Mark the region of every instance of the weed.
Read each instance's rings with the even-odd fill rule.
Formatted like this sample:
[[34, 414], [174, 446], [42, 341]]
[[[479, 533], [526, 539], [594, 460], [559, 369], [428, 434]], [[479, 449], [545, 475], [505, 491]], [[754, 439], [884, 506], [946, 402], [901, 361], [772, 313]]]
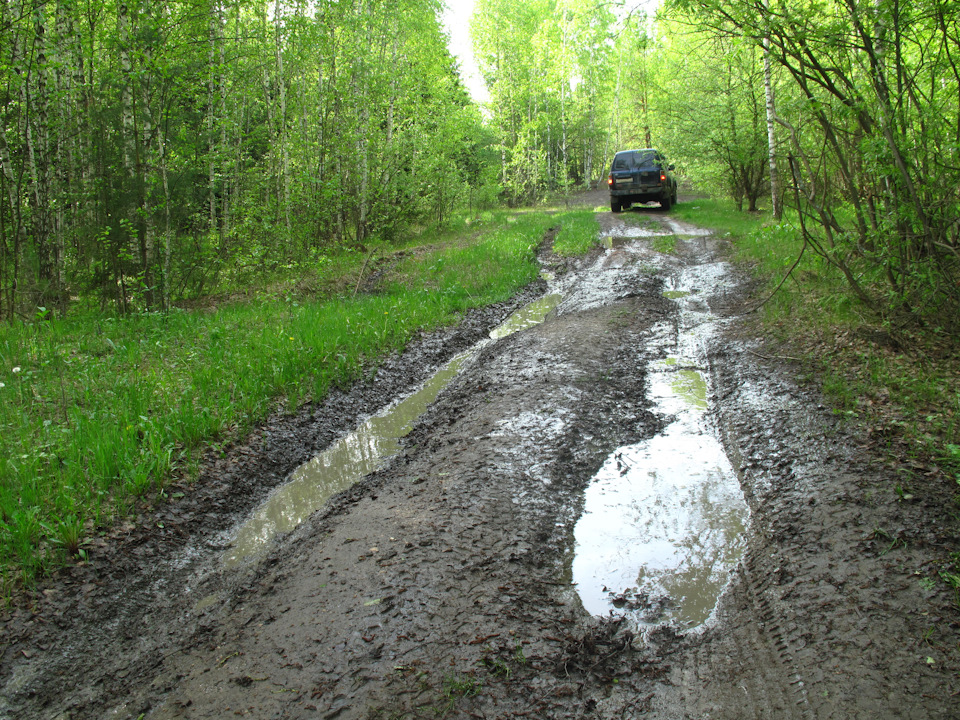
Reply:
[[522, 644], [518, 641], [515, 646], [514, 657], [515, 662], [520, 665], [524, 665], [527, 663], [527, 659], [523, 651]]
[[458, 674], [458, 675], [445, 677], [443, 683], [443, 695], [445, 699], [441, 706], [433, 709], [438, 716], [446, 716], [455, 710], [457, 702], [462, 698], [477, 696], [482, 688], [482, 681], [472, 677]]
[[907, 543], [903, 539], [899, 537], [895, 537], [887, 547], [882, 551], [881, 550], [880, 556], [885, 555], [898, 547], [908, 548]]
[[512, 673], [512, 670], [506, 662], [500, 658], [483, 657], [479, 664], [485, 668], [493, 675], [508, 680]]
[[896, 484], [894, 489], [899, 501], [908, 501], [913, 499], [914, 497], [909, 488], [903, 485], [898, 483]]
[[57, 528], [53, 536], [53, 541], [63, 547], [66, 552], [72, 557], [83, 555], [83, 550], [81, 546], [84, 542], [83, 535], [83, 524], [75, 514], [71, 514], [58, 520]]
[[940, 574], [941, 579], [948, 584], [952, 588], [960, 590], [960, 575], [944, 572], [946, 571], [941, 571]]
[[653, 238], [652, 245], [657, 252], [665, 254], [676, 254], [677, 250], [676, 244], [677, 240], [676, 236], [670, 235]]
[[463, 697], [470, 697], [479, 694], [482, 688], [482, 681], [469, 676], [460, 675], [446, 677], [443, 682], [445, 695], [450, 698]]

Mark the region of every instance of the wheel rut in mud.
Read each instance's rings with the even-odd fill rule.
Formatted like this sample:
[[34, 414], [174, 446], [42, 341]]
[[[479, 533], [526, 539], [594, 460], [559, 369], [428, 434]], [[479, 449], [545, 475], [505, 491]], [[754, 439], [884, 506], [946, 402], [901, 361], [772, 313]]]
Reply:
[[[945, 536], [933, 504], [887, 501], [883, 470], [782, 363], [768, 359], [739, 311], [751, 283], [725, 261], [725, 242], [641, 207], [624, 215], [599, 214], [608, 247], [551, 280], [549, 291], [563, 298], [542, 323], [498, 340], [476, 344], [519, 303], [475, 314], [459, 329], [423, 339], [413, 354], [387, 363], [373, 380], [297, 418], [280, 419], [209, 466], [201, 488], [159, 521], [181, 531], [158, 534], [153, 514], [115, 543], [115, 554], [74, 570], [32, 607], [7, 617], [0, 717], [139, 718], [265, 717], [810, 718], [953, 717], [957, 679], [956, 654], [918, 644], [933, 616], [957, 628], [949, 597], [921, 588], [913, 576]], [[299, 524], [266, 539], [262, 555], [226, 566], [237, 528], [290, 472], [427, 377], [427, 371], [469, 347], [472, 355], [379, 469], [338, 494]], [[577, 524], [595, 512], [586, 498], [599, 490], [609, 500], [633, 485], [653, 484], [663, 493], [623, 495], [623, 511], [637, 530], [612, 557], [581, 570], [590, 531]], [[679, 429], [690, 429], [693, 457], [668, 484], [652, 447]], [[710, 456], [706, 469], [697, 435], [724, 449], [724, 469]], [[710, 597], [704, 617], [683, 614], [696, 591]], [[904, 542], [891, 550], [874, 530], [888, 527]], [[671, 238], [670, 252], [659, 252], [657, 238]], [[543, 282], [528, 297], [549, 290]]]

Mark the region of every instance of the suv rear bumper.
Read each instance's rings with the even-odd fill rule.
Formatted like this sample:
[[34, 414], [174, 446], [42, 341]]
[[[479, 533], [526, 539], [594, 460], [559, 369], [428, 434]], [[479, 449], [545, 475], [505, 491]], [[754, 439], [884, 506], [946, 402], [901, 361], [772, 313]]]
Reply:
[[618, 189], [610, 189], [610, 196], [619, 199], [624, 202], [638, 202], [659, 201], [664, 198], [671, 196], [672, 192], [671, 186], [661, 185], [652, 186]]

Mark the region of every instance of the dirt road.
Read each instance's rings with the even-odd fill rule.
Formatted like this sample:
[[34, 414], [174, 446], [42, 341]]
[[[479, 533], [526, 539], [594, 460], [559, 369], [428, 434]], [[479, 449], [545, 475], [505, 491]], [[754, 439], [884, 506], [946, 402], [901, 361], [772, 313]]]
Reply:
[[[516, 718], [960, 718], [960, 611], [936, 570], [957, 548], [951, 489], [917, 478], [909, 502], [894, 493], [898, 478], [794, 376], [797, 370], [762, 345], [743, 314], [751, 281], [727, 262], [728, 242], [644, 207], [618, 215], [599, 213], [607, 248], [572, 266], [544, 251], [543, 262], [552, 275], [509, 304], [473, 314], [458, 328], [424, 338], [368, 381], [297, 417], [278, 417], [242, 445], [211, 458], [200, 483], [91, 548], [91, 563], [65, 571], [25, 606], [3, 615], [0, 718]], [[345, 489], [312, 474], [305, 503], [277, 499], [284, 480], [304, 462], [344, 446], [381, 468]], [[433, 400], [394, 449], [357, 430], [370, 416], [390, 418], [393, 399], [406, 396], [456, 356]], [[489, 330], [538, 295], [544, 321], [490, 341]], [[313, 474], [353, 461], [315, 460]]]

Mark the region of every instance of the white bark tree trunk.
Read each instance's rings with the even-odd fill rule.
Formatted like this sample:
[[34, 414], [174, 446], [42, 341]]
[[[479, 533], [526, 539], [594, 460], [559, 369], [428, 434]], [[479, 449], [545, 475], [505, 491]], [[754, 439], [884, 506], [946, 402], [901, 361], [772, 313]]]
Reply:
[[[781, 220], [783, 210], [779, 176], [777, 162], [775, 93], [773, 85], [770, 55], [770, 39], [768, 34], [763, 41], [764, 73], [764, 83], [766, 106], [766, 117], [768, 141], [768, 155], [770, 184], [773, 215], [776, 220]], [[765, 0], [765, 10], [769, 13], [769, 0]]]
[[274, 20], [275, 24], [275, 54], [277, 73], [277, 82], [280, 105], [280, 145], [284, 219], [286, 231], [286, 241], [289, 246], [292, 237], [291, 202], [291, 184], [287, 124], [286, 89], [282, 50], [280, 0], [275, 0]]

